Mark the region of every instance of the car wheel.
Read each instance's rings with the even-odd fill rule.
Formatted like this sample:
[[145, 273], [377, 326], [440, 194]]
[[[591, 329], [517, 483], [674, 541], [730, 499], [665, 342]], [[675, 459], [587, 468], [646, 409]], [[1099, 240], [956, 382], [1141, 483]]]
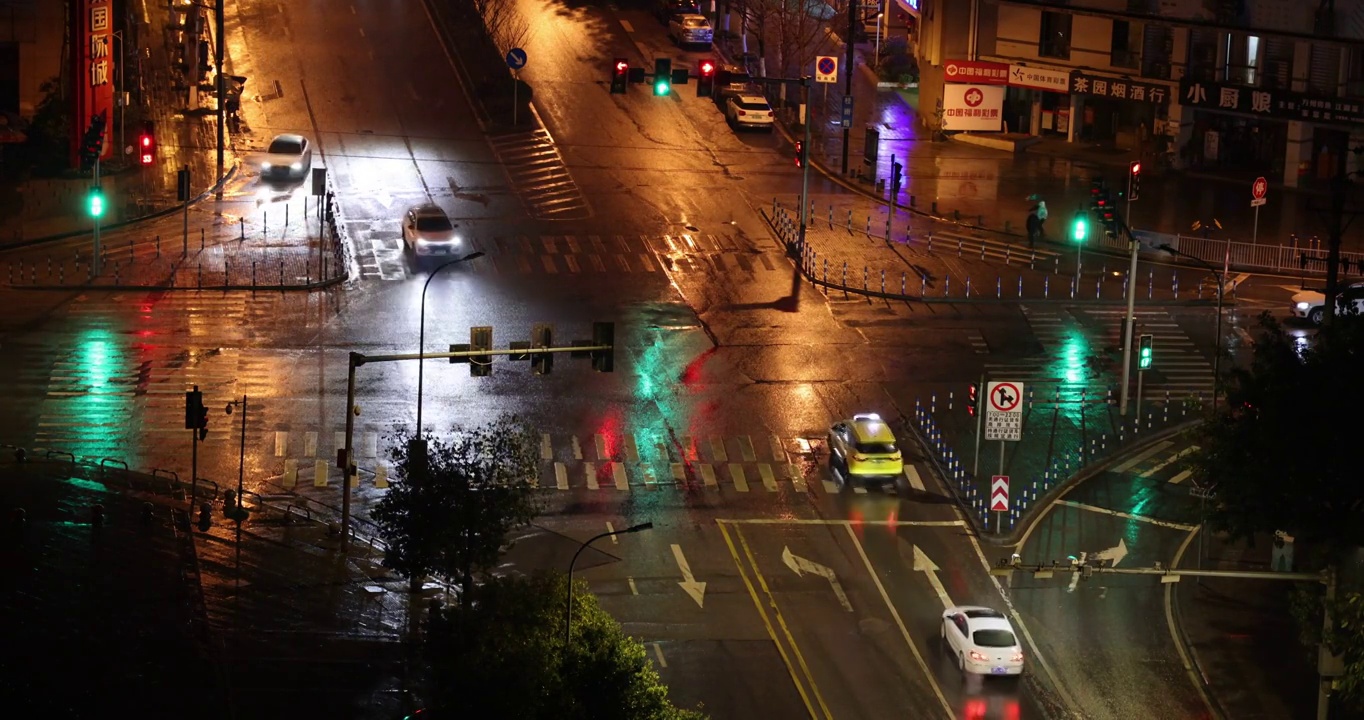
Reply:
[[1322, 324], [1324, 317], [1324, 307], [1319, 307], [1310, 311], [1308, 318], [1309, 322], [1315, 325], [1319, 325]]

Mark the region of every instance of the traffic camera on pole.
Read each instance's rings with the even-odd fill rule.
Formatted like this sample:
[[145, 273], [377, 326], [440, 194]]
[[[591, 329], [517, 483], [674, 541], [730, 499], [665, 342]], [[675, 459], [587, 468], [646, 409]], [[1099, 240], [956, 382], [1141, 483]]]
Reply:
[[628, 88], [629, 72], [630, 68], [628, 60], [624, 58], [615, 58], [613, 65], [613, 71], [610, 89], [610, 94], [625, 94]]
[[1131, 161], [1129, 165], [1128, 188], [1127, 198], [1129, 202], [1139, 199], [1139, 192], [1141, 165], [1141, 161]]
[[700, 61], [698, 69], [697, 97], [709, 97], [713, 95], [715, 78], [716, 64], [714, 60], [708, 59]]
[[1140, 336], [1138, 356], [1138, 368], [1143, 371], [1151, 369], [1153, 362], [1153, 335], [1149, 334], [1144, 334]]
[[147, 121], [138, 137], [139, 161], [141, 165], [146, 166], [153, 164], [155, 153], [155, 140], [153, 132], [153, 125], [151, 121]]

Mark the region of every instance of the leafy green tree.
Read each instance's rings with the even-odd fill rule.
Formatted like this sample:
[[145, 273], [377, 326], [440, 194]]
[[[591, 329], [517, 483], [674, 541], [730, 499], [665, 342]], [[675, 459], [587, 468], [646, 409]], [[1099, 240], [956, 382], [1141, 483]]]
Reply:
[[1359, 482], [1360, 460], [1352, 437], [1364, 394], [1364, 318], [1350, 313], [1339, 317], [1306, 344], [1287, 332], [1266, 313], [1260, 320], [1260, 331], [1249, 366], [1231, 370], [1226, 379], [1226, 406], [1202, 426], [1194, 463], [1197, 482], [1215, 489], [1217, 500], [1208, 517], [1214, 528], [1227, 532], [1234, 539], [1251, 539], [1256, 535], [1284, 529], [1303, 543], [1331, 555], [1364, 544], [1364, 483]]
[[584, 583], [575, 583], [572, 641], [566, 649], [563, 636], [567, 582], [562, 574], [542, 574], [531, 577], [492, 577], [481, 586], [476, 603], [433, 612], [422, 649], [429, 666], [432, 708], [465, 717], [571, 720], [705, 720], [700, 713], [676, 708], [667, 700], [667, 690], [646, 657], [643, 645], [623, 632], [619, 624], [602, 609]]
[[420, 457], [410, 457], [412, 434], [400, 431], [390, 452], [399, 478], [371, 513], [387, 546], [384, 565], [415, 581], [432, 573], [460, 579], [462, 603], [472, 602], [473, 577], [496, 565], [511, 529], [528, 523], [538, 514], [532, 481], [538, 469], [535, 435], [513, 417], [504, 416], [486, 426], [456, 431], [449, 442], [428, 433], [423, 437], [428, 447], [424, 472]]
[[1331, 604], [1332, 625], [1324, 639], [1327, 646], [1332, 652], [1340, 655], [1344, 664], [1344, 672], [1336, 684], [1335, 693], [1340, 700], [1356, 709], [1364, 708], [1364, 596], [1356, 592], [1347, 592]]

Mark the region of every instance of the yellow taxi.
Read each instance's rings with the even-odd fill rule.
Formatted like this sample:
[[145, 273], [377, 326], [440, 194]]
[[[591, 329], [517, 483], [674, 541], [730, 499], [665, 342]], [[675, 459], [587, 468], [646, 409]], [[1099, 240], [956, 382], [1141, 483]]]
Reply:
[[828, 440], [830, 455], [829, 460], [831, 471], [841, 475], [847, 480], [860, 480], [865, 483], [880, 482], [895, 482], [903, 473], [902, 455], [894, 435], [886, 422], [878, 414], [855, 414], [851, 419], [838, 422], [830, 428]]

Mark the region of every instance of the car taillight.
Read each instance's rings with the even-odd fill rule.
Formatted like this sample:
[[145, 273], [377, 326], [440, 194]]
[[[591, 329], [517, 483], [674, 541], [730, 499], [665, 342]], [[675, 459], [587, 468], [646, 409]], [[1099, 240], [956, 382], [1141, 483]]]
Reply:
[[988, 662], [989, 658], [984, 654], [974, 650], [969, 652], [969, 657], [973, 660], [979, 662]]
[[1023, 662], [1024, 657], [1022, 652], [1021, 651], [1014, 653], [1011, 657], [1011, 662], [1015, 663], [1019, 663]]
[[767, 117], [773, 117], [774, 113], [770, 111], [769, 110], [766, 114]]
[[737, 113], [738, 116], [746, 116], [747, 113], [743, 110], [738, 110]]

